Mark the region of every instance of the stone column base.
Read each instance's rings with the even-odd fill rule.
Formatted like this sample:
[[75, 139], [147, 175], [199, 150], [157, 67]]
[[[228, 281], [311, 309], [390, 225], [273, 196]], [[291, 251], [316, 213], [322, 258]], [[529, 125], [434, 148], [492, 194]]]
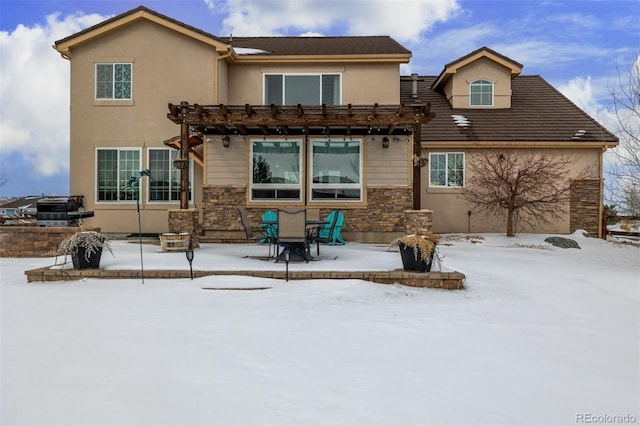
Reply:
[[199, 248], [200, 225], [199, 222], [199, 211], [195, 209], [168, 209], [168, 226], [171, 233], [189, 233], [191, 237], [192, 248]]

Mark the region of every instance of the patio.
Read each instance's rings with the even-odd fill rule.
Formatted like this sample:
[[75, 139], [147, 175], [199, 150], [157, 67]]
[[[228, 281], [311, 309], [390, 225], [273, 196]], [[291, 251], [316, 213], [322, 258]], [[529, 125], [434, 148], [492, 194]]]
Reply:
[[[322, 245], [320, 256], [309, 262], [290, 262], [288, 266], [288, 280], [325, 279], [355, 279], [387, 284], [397, 283], [409, 286], [449, 289], [462, 289], [465, 274], [449, 269], [443, 263], [441, 272], [434, 264], [434, 272], [424, 273], [403, 272], [399, 253], [383, 244], [350, 243], [343, 246]], [[80, 280], [85, 278], [126, 279], [144, 278], [153, 279], [190, 278], [190, 268], [184, 252], [164, 252], [157, 241], [146, 241], [142, 246], [142, 266], [140, 254], [140, 246], [136, 240], [114, 240], [112, 244], [113, 257], [109, 252], [103, 252], [100, 269], [74, 270], [69, 259], [62, 256], [52, 258], [52, 265], [25, 271], [28, 282], [60, 281]], [[200, 278], [213, 275], [239, 275], [265, 278], [286, 279], [286, 263], [266, 258], [268, 246], [259, 244], [235, 244], [201, 243], [194, 253], [193, 266], [193, 278]]]

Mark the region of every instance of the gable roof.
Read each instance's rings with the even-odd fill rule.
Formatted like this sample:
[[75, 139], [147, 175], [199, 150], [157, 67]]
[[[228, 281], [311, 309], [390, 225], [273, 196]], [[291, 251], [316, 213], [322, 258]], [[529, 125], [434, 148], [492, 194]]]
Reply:
[[445, 65], [443, 70], [438, 76], [433, 83], [434, 89], [439, 87], [450, 78], [460, 69], [481, 58], [487, 58], [501, 65], [510, 70], [511, 77], [512, 79], [521, 74], [523, 65], [487, 47], [482, 47]]
[[467, 145], [471, 142], [496, 142], [525, 144], [529, 142], [554, 144], [563, 143], [571, 145], [585, 143], [591, 143], [611, 146], [617, 144], [618, 138], [578, 107], [541, 77], [536, 75], [517, 76], [511, 81], [512, 89], [511, 108], [498, 109], [482, 108], [453, 108], [443, 93], [432, 88], [437, 76], [426, 76], [418, 77], [418, 99], [411, 97], [412, 80], [410, 76], [401, 76], [401, 101], [408, 104], [417, 102], [431, 102], [431, 110], [437, 116], [422, 128], [422, 142], [432, 146], [436, 142], [462, 142]]
[[213, 46], [219, 51], [228, 51], [229, 49], [225, 42], [216, 36], [181, 22], [140, 5], [139, 7], [123, 13], [55, 42], [53, 47], [62, 54], [66, 56], [71, 56], [71, 49], [94, 38], [102, 35], [143, 19], [151, 21]]
[[218, 37], [142, 6], [135, 8], [55, 42], [53, 47], [66, 57], [70, 57], [73, 48], [93, 39], [143, 19], [148, 20], [215, 47], [218, 52], [227, 52], [232, 48], [237, 49], [230, 58], [230, 61], [257, 62], [266, 60], [272, 62], [292, 61], [291, 57], [315, 60], [337, 56], [347, 56], [357, 61], [388, 61], [408, 64], [412, 53], [389, 36], [351, 36], [329, 37]]

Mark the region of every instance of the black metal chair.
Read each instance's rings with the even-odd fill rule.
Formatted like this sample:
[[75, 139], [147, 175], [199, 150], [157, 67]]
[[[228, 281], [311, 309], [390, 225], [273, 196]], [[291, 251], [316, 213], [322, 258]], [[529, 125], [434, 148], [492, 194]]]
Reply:
[[[237, 208], [239, 213], [242, 224], [246, 237], [247, 241], [254, 241], [264, 243], [266, 242], [269, 246], [268, 256], [272, 257], [271, 247], [277, 244], [277, 237], [270, 235], [266, 235], [264, 227], [252, 227], [249, 222], [247, 214], [245, 208]], [[277, 246], [275, 251], [273, 252], [277, 251]]]

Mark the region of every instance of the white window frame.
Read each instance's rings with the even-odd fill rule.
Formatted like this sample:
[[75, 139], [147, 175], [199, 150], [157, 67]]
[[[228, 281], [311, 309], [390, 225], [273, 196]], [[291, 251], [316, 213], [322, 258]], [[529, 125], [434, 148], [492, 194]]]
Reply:
[[[279, 139], [261, 139], [255, 138], [250, 140], [249, 169], [249, 199], [253, 202], [261, 202], [284, 203], [299, 202], [303, 200], [304, 176], [303, 168], [304, 148], [303, 139], [295, 138]], [[254, 152], [254, 143], [271, 143], [297, 143], [299, 148], [298, 170], [299, 178], [299, 182], [295, 184], [277, 183], [253, 183]], [[267, 198], [254, 198], [254, 190], [261, 190], [259, 189], [270, 190], [298, 190], [299, 195], [298, 198]]]
[[[147, 148], [147, 167], [150, 171], [151, 175], [148, 180], [147, 188], [145, 192], [147, 202], [154, 204], [175, 204], [180, 202], [180, 197], [174, 200], [151, 200], [151, 191], [154, 180], [154, 171], [152, 163], [151, 152], [154, 151], [169, 151], [170, 153], [168, 162], [169, 178], [169, 196], [171, 196], [172, 190], [171, 183], [173, 182], [172, 175], [177, 174], [179, 182], [180, 170], [173, 167], [173, 160], [180, 157], [180, 151], [172, 148], [152, 147]], [[189, 157], [189, 200], [192, 201], [194, 188], [193, 182], [194, 170], [193, 160]], [[180, 190], [180, 184], [178, 181], [178, 194]]]
[[[335, 203], [357, 203], [363, 201], [364, 188], [363, 181], [364, 166], [363, 161], [364, 139], [360, 138], [352, 138], [348, 140], [341, 138], [337, 139], [323, 138], [314, 138], [309, 140], [309, 149], [308, 160], [309, 168], [308, 172], [309, 192], [309, 201], [319, 203], [326, 202]], [[357, 142], [359, 145], [359, 170], [358, 183], [338, 183], [340, 182], [316, 183], [313, 182], [314, 172], [314, 143], [336, 143], [340, 144]], [[336, 190], [345, 189], [357, 189], [360, 194], [358, 198], [321, 198], [313, 199], [313, 193], [314, 189]]]
[[310, 73], [285, 73], [269, 72], [267, 73], [263, 73], [263, 104], [267, 104], [267, 76], [281, 76], [283, 80], [282, 85], [282, 104], [285, 104], [286, 94], [286, 86], [285, 82], [287, 76], [317, 76], [320, 78], [319, 93], [319, 97], [320, 101], [318, 105], [325, 103], [322, 97], [323, 88], [322, 85], [322, 77], [326, 75], [337, 75], [340, 87], [338, 93], [338, 98], [335, 103], [326, 105], [340, 105], [342, 102], [342, 90], [343, 86], [342, 83], [343, 77], [341, 72]]
[[[490, 80], [484, 78], [482, 79], [478, 79], [474, 80], [469, 83], [469, 105], [472, 107], [490, 107], [494, 106], [495, 88], [495, 84]], [[479, 85], [481, 88], [486, 86], [491, 87], [491, 99], [490, 104], [485, 104], [481, 103], [477, 104], [473, 103], [473, 96], [472, 89], [475, 85]], [[480, 95], [480, 99], [482, 100], [482, 96], [484, 92], [481, 91]]]
[[[120, 193], [125, 190], [126, 184], [130, 177], [138, 176], [142, 165], [142, 149], [137, 147], [97, 147], [95, 150], [95, 183], [94, 181], [95, 199], [97, 204], [114, 203], [123, 203], [127, 204], [136, 202], [136, 197], [134, 196], [131, 200], [125, 199], [120, 199]], [[117, 151], [117, 168], [116, 173], [118, 177], [116, 184], [116, 192], [118, 195], [118, 199], [114, 200], [100, 200], [99, 197], [100, 191], [98, 187], [99, 181], [99, 151]], [[122, 152], [138, 152], [138, 164], [135, 170], [130, 170], [127, 174], [131, 176], [120, 178], [120, 174], [123, 173], [120, 169], [120, 158]]]
[[[428, 172], [429, 180], [429, 187], [440, 188], [461, 188], [465, 186], [466, 172], [466, 161], [464, 152], [433, 152], [429, 154], [429, 168]], [[449, 174], [457, 171], [455, 170], [449, 170], [449, 155], [462, 155], [462, 185], [450, 185]], [[432, 182], [432, 167], [437, 163], [434, 158], [434, 157], [438, 156], [445, 156], [445, 166], [444, 170], [445, 174], [445, 184], [443, 185], [439, 184], [439, 182]]]
[[[95, 101], [127, 101], [133, 99], [133, 63], [129, 62], [95, 62], [94, 77], [94, 95]], [[129, 98], [118, 98], [114, 97], [116, 90], [115, 91], [116, 80], [115, 79], [116, 65], [130, 65], [130, 80], [128, 81], [129, 85]], [[108, 65], [112, 66], [112, 97], [98, 97], [98, 67], [102, 65]]]

